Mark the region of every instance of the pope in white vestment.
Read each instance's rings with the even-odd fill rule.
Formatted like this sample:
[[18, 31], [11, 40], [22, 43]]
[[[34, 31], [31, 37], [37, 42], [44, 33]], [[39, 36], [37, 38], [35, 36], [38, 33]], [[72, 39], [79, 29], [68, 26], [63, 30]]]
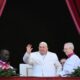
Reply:
[[32, 65], [33, 66], [32, 71], [33, 69], [32, 74], [32, 76], [41, 77], [51, 77], [58, 76], [59, 72], [60, 74], [61, 68], [62, 68], [60, 63], [59, 62], [57, 55], [54, 53], [47, 51], [46, 54], [42, 54], [41, 52], [45, 52], [47, 50], [43, 48], [47, 47], [47, 44], [45, 42], [41, 42], [39, 46], [39, 51], [38, 52], [34, 52], [29, 54], [28, 51], [29, 53], [29, 49], [28, 49], [23, 58], [23, 60], [24, 62]]

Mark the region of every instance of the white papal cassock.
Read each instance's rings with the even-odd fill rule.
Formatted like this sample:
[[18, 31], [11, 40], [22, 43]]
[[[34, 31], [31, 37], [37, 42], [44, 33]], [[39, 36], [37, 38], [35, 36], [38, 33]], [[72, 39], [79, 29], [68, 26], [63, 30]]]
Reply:
[[27, 53], [27, 51], [23, 57], [23, 60], [24, 62], [32, 65], [33, 66], [32, 71], [32, 76], [41, 77], [53, 77], [58, 75], [61, 70], [61, 68], [62, 68], [60, 63], [59, 62], [58, 58], [56, 54], [48, 51], [46, 55], [42, 55], [38, 52], [34, 52], [30, 54]]

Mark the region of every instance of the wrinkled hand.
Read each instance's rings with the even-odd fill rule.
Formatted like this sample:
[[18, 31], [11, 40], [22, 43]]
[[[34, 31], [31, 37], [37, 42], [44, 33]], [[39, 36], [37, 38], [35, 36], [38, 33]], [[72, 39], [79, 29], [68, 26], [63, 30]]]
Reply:
[[30, 54], [32, 50], [33, 49], [31, 44], [28, 44], [26, 47], [27, 54], [28, 52]]

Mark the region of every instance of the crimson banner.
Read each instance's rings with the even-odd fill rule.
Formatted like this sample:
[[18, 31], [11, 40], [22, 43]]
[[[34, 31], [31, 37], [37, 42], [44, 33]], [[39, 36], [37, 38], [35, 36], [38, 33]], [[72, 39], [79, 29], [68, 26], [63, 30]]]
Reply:
[[6, 2], [6, 0], [0, 0], [0, 16], [1, 16], [5, 6]]
[[66, 0], [67, 5], [71, 15], [77, 29], [80, 35], [80, 0]]

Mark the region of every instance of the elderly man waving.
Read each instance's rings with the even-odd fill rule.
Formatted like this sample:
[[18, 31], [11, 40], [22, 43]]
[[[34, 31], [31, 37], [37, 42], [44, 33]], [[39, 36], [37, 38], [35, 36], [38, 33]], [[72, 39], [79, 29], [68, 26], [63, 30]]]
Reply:
[[61, 65], [58, 60], [58, 58], [56, 54], [48, 51], [48, 46], [46, 42], [41, 42], [39, 45], [39, 51], [35, 52], [31, 52], [32, 50], [32, 49], [31, 45], [27, 45], [27, 50], [23, 58], [23, 60], [24, 62], [32, 65], [33, 67], [32, 76], [41, 77], [49, 77], [58, 76], [59, 72], [60, 72], [62, 67], [61, 66]]

